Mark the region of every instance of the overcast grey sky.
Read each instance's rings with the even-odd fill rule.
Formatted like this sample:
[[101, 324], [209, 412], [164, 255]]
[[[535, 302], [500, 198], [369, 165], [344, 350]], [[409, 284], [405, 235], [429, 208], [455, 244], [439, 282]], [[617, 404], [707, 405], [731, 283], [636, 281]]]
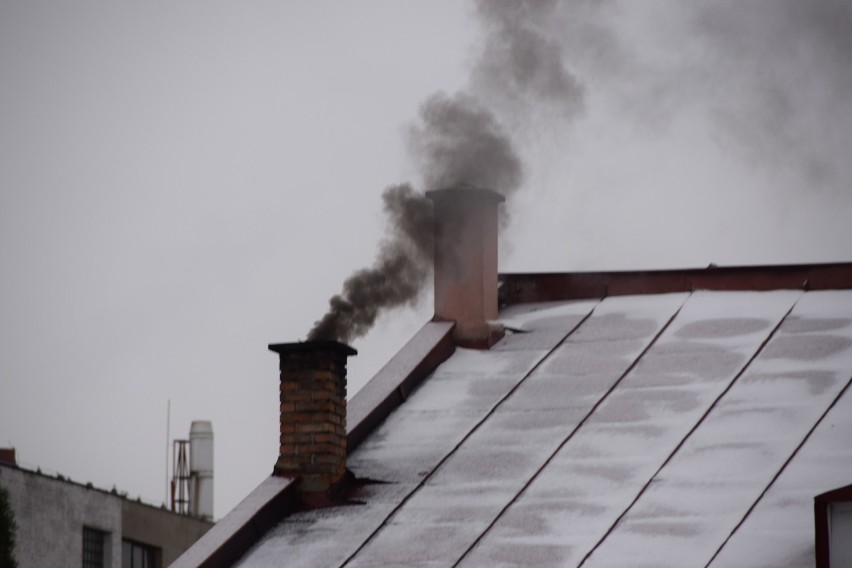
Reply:
[[[348, 275], [371, 262], [384, 231], [380, 194], [389, 185], [406, 181], [426, 190], [409, 141], [421, 104], [435, 92], [469, 91], [500, 119], [525, 162], [524, 184], [510, 201], [511, 222], [501, 237], [501, 271], [556, 271], [852, 260], [852, 30], [850, 1], [709, 0], [684, 6], [674, 0], [530, 2], [232, 2], [126, 3], [0, 0], [0, 445], [14, 445], [22, 463], [161, 502], [165, 494], [166, 400], [172, 400], [172, 437], [186, 436], [192, 419], [212, 419], [216, 440], [216, 516], [221, 517], [270, 472], [277, 453], [277, 360], [266, 344], [303, 339]], [[428, 296], [417, 307], [388, 313], [369, 336], [353, 343], [361, 354], [350, 363], [350, 395], [431, 316]]]

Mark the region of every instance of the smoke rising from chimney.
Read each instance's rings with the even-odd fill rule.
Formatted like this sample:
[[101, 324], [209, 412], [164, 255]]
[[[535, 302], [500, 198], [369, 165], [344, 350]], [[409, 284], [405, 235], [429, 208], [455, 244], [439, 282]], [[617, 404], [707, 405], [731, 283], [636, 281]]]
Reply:
[[344, 282], [341, 294], [333, 296], [329, 302], [329, 310], [308, 334], [308, 340], [337, 340], [345, 343], [363, 335], [373, 326], [381, 310], [410, 304], [416, 300], [428, 275], [432, 260], [432, 203], [405, 183], [387, 188], [382, 196], [385, 212], [390, 222], [390, 234], [380, 243], [377, 258], [373, 266], [356, 271]]
[[426, 100], [420, 111], [422, 123], [413, 127], [410, 132], [412, 150], [419, 164], [427, 188], [434, 189], [465, 185], [488, 188], [508, 196], [519, 188], [523, 179], [523, 165], [508, 135], [504, 130], [493, 113], [482, 107], [477, 99], [466, 93], [458, 93], [451, 97], [443, 93], [436, 93]]
[[471, 79], [474, 90], [484, 98], [491, 99], [493, 104], [504, 108], [507, 116], [529, 120], [530, 113], [543, 112], [553, 118], [570, 119], [584, 109], [584, 88], [574, 74], [567, 68], [562, 49], [555, 36], [543, 27], [553, 16], [560, 6], [559, 0], [477, 0], [477, 11], [486, 33], [481, 55], [473, 70]]
[[848, 0], [815, 0], [804, 2], [793, 0], [760, 0], [746, 3], [722, 0], [717, 2], [701, 2], [689, 18], [697, 37], [706, 45], [714, 46], [718, 56], [707, 64], [707, 83], [714, 78], [726, 78], [727, 96], [716, 90], [710, 104], [723, 134], [729, 137], [746, 159], [773, 168], [794, 168], [806, 183], [852, 189], [852, 162], [847, 158], [852, 143], [852, 24], [852, 3]]
[[[409, 128], [409, 149], [418, 167], [426, 190], [463, 186], [488, 188], [510, 198], [524, 182], [524, 164], [509, 132], [494, 112], [487, 107], [482, 93], [496, 94], [510, 105], [505, 114], [511, 115], [513, 126], [517, 126], [517, 118], [525, 113], [515, 113], [519, 104], [553, 107], [561, 117], [574, 116], [582, 106], [582, 88], [565, 67], [558, 45], [533, 28], [533, 18], [545, 17], [557, 5], [554, 0], [544, 3], [480, 2], [478, 12], [486, 35], [482, 53], [472, 72], [470, 90], [451, 95], [439, 91], [427, 98], [420, 108], [419, 121]], [[374, 266], [357, 271], [344, 282], [343, 291], [330, 299], [328, 312], [307, 335], [310, 340], [329, 339], [347, 342], [363, 335], [372, 327], [381, 310], [414, 303], [422, 291], [432, 267], [432, 233], [431, 202], [407, 184], [390, 187], [382, 196], [390, 227], [389, 235], [381, 242]], [[503, 208], [501, 212], [503, 224], [507, 224], [508, 216]]]
[[[705, 0], [689, 4], [660, 2], [640, 6], [616, 0], [474, 0], [484, 34], [466, 91], [451, 95], [436, 92], [422, 104], [419, 121], [409, 129], [409, 149], [420, 170], [424, 190], [466, 184], [493, 189], [510, 198], [523, 185], [527, 168], [515, 142], [523, 132], [535, 140], [559, 130], [594, 106], [610, 113], [622, 129], [666, 129], [671, 122], [699, 117], [718, 135], [719, 144], [749, 167], [764, 165], [766, 171], [793, 172], [801, 185], [852, 188], [852, 164], [847, 155], [852, 143], [852, 18], [852, 3], [848, 0], [758, 0], [746, 3], [734, 0]], [[430, 269], [431, 254], [421, 240], [428, 237], [399, 227], [418, 225], [408, 220], [406, 210], [428, 211], [429, 205], [422, 194], [406, 186], [404, 207], [384, 201], [392, 227], [373, 267], [359, 271], [347, 280], [342, 295], [333, 297], [329, 313], [311, 333], [311, 337], [350, 340], [368, 331], [381, 309], [415, 301]]]
[[[308, 334], [309, 340], [330, 339], [347, 342], [363, 335], [372, 327], [381, 310], [398, 307], [415, 302], [423, 290], [432, 266], [433, 242], [432, 203], [407, 183], [387, 188], [383, 195], [384, 209], [390, 227], [388, 236], [380, 243], [378, 255], [373, 266], [357, 271], [344, 282], [343, 291], [330, 299], [327, 313]], [[523, 178], [523, 166], [508, 137], [493, 114], [481, 107], [472, 96], [462, 93], [450, 97], [442, 93], [437, 93], [425, 101], [420, 112], [421, 122], [410, 129], [410, 147], [420, 166], [426, 187], [430, 189], [468, 185], [491, 188], [506, 195], [517, 190]]]

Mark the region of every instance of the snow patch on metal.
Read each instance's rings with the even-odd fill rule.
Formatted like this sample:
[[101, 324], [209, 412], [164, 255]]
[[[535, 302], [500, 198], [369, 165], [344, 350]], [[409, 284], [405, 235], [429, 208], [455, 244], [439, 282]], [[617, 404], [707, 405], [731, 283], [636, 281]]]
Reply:
[[[507, 558], [528, 558], [544, 564], [575, 565], [595, 546], [700, 418], [737, 375], [802, 293], [784, 291], [763, 293], [697, 292], [690, 297], [664, 333], [526, 490], [492, 528], [467, 559], [469, 565], [503, 565]], [[594, 340], [599, 348], [606, 349], [607, 341]], [[639, 305], [651, 297], [636, 298]], [[750, 320], [730, 325], [730, 320]], [[628, 565], [642, 565], [634, 559]]]
[[[655, 298], [646, 303], [630, 298], [607, 299], [595, 305], [593, 314], [507, 398], [484, 421], [404, 504], [377, 536], [358, 555], [352, 566], [391, 565], [411, 565], [424, 562], [440, 565], [453, 565], [538, 472], [567, 436], [589, 412], [594, 404], [627, 369], [687, 298], [687, 293]], [[464, 391], [456, 385], [478, 388], [487, 383], [504, 390], [503, 378], [514, 380], [544, 354], [539, 351], [466, 352], [459, 350], [405, 405], [411, 409], [431, 408], [442, 403], [441, 392], [453, 397], [466, 408], [487, 407], [497, 402], [494, 390]], [[557, 383], [548, 382], [549, 398], [539, 397], [537, 388], [527, 389], [528, 385], [554, 376], [542, 372], [557, 354], [575, 349], [587, 350], [589, 344], [573, 338], [585, 335], [587, 340], [598, 333], [628, 340], [633, 351], [616, 366], [609, 363], [594, 371], [585, 368], [579, 375], [563, 374]], [[558, 316], [570, 322], [577, 315], [550, 305], [547, 317], [525, 322], [532, 333], [544, 322], [544, 329], [562, 329], [563, 336], [577, 324], [559, 326]], [[609, 359], [616, 348], [610, 345], [600, 347], [599, 360]], [[439, 426], [434, 436], [441, 438], [455, 436]], [[565, 401], [563, 406], [553, 406], [553, 401]], [[399, 427], [411, 428], [409, 422]]]

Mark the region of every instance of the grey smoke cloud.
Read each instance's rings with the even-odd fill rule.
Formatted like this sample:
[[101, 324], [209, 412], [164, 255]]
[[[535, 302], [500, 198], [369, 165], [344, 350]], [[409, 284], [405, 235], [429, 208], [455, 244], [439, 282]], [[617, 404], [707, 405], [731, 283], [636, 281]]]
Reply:
[[644, 135], [664, 134], [675, 122], [697, 116], [705, 120], [715, 141], [739, 162], [788, 180], [793, 175], [800, 186], [852, 188], [852, 162], [847, 157], [852, 141], [852, 43], [852, 0], [703, 0], [681, 3], [650, 1], [639, 4], [617, 0], [568, 0], [544, 2], [543, 15], [523, 2], [510, 5], [482, 0], [480, 8], [498, 29], [503, 21], [515, 18], [560, 48], [563, 67], [578, 78], [580, 108], [604, 104], [619, 110], [624, 129], [641, 129]]
[[852, 33], [852, 2], [845, 0], [815, 0], [804, 2], [793, 0], [760, 0], [745, 2], [722, 1], [698, 3], [689, 17], [697, 39], [713, 57], [698, 60], [705, 70], [704, 84], [720, 80], [724, 88], [711, 91], [710, 111], [718, 121], [721, 132], [735, 143], [734, 149], [759, 164], [773, 168], [794, 168], [806, 182], [823, 186], [838, 186], [852, 189], [852, 164], [848, 158], [852, 140]]
[[425, 101], [421, 108], [421, 122], [410, 130], [412, 152], [419, 164], [425, 184], [430, 189], [444, 188], [464, 184], [488, 188], [508, 196], [519, 188], [523, 180], [523, 164], [508, 134], [503, 128], [494, 114], [482, 106], [478, 99], [467, 93], [458, 93], [453, 96], [438, 92]]
[[481, 55], [473, 70], [471, 80], [475, 90], [485, 98], [492, 98], [509, 113], [515, 116], [542, 112], [562, 118], [573, 118], [584, 108], [584, 87], [566, 65], [562, 47], [557, 40], [559, 36], [548, 29], [547, 25], [560, 7], [559, 0], [530, 1], [478, 0], [477, 12], [483, 25], [487, 31]]

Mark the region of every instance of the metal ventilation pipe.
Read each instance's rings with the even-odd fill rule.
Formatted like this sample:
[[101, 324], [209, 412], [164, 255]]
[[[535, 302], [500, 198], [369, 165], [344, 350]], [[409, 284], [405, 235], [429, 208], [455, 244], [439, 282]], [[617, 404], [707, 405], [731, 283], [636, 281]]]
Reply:
[[467, 186], [428, 191], [425, 195], [434, 202], [435, 244], [434, 296], [436, 321], [455, 321], [454, 335], [457, 345], [478, 348], [488, 348], [502, 337], [502, 328], [489, 322], [496, 319], [498, 310], [497, 275], [498, 206], [506, 199], [494, 191]]
[[214, 458], [213, 449], [213, 433], [211, 421], [192, 421], [190, 432], [190, 465], [189, 510], [190, 514], [212, 521], [214, 508], [213, 471]]

